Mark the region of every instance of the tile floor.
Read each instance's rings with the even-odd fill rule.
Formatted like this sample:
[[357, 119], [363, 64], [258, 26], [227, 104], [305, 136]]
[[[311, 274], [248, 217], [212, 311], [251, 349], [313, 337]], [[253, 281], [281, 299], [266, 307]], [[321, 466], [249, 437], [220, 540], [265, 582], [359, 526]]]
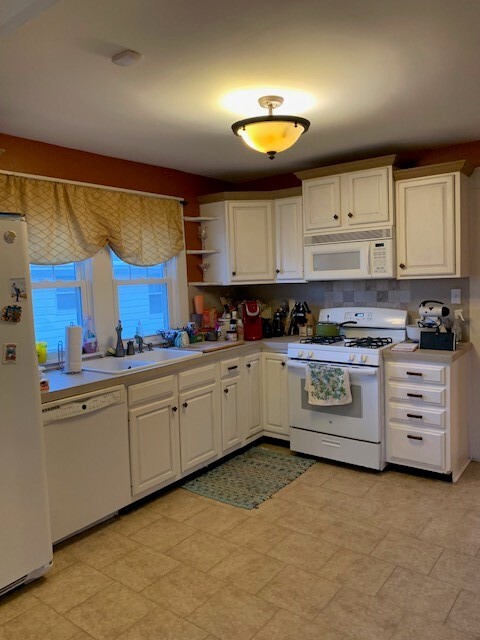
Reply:
[[377, 474], [319, 462], [256, 510], [248, 511], [224, 505], [177, 488], [126, 514], [118, 517], [57, 547], [53, 570], [45, 577], [0, 600], [0, 640], [237, 640], [417, 640], [463, 640], [480, 638], [480, 463], [472, 463], [456, 485], [389, 471]]

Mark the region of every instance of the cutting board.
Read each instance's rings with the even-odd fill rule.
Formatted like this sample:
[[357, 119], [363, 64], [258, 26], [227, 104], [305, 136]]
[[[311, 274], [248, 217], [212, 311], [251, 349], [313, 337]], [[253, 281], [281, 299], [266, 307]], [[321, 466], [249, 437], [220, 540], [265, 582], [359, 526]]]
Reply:
[[189, 350], [196, 350], [200, 351], [204, 353], [226, 349], [245, 344], [245, 342], [243, 341], [230, 342], [230, 341], [216, 341], [209, 342], [208, 341], [204, 342], [191, 344], [188, 347]]

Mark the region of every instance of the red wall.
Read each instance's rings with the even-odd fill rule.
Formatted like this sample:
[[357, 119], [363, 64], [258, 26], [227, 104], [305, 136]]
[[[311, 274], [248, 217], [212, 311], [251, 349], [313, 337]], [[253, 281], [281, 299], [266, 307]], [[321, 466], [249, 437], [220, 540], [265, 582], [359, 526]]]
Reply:
[[[6, 150], [0, 157], [0, 169], [116, 187], [181, 197], [188, 201], [183, 214], [192, 216], [198, 214], [197, 196], [232, 189], [232, 184], [176, 170], [99, 155], [49, 144], [6, 135], [0, 133], [0, 149]], [[195, 224], [186, 224], [186, 242], [189, 247], [200, 247]], [[197, 265], [199, 261], [195, 256], [188, 256], [189, 279], [198, 280], [199, 276]]]

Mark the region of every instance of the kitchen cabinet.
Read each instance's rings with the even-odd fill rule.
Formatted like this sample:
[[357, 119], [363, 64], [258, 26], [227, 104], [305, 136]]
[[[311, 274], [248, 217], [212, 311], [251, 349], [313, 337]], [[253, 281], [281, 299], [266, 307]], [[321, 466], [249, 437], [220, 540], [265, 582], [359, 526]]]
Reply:
[[222, 284], [263, 283], [303, 281], [303, 254], [302, 203], [298, 188], [273, 192], [249, 192], [215, 194], [199, 198], [201, 214], [203, 218], [212, 218], [216, 220], [215, 224], [209, 224], [205, 252], [211, 252], [203, 260], [209, 264], [205, 280]]
[[[306, 234], [372, 229], [393, 225], [393, 190], [392, 167], [394, 156], [369, 160], [302, 172], [296, 174], [302, 181], [304, 212], [304, 230]], [[355, 172], [352, 168], [359, 168]]]
[[237, 357], [221, 362], [221, 421], [222, 443], [222, 453], [230, 451], [242, 444], [245, 438], [245, 432], [243, 384], [243, 375], [242, 358]]
[[286, 354], [270, 353], [262, 353], [263, 382], [263, 428], [265, 433], [282, 439], [289, 439], [290, 435], [288, 400], [288, 385], [287, 358]]
[[407, 355], [389, 354], [386, 366], [386, 461], [392, 463], [451, 475], [456, 481], [469, 462], [468, 451], [468, 406], [469, 356], [468, 352], [457, 354], [457, 358], [452, 362], [440, 355], [437, 362], [426, 362], [418, 351]]
[[292, 197], [288, 198], [278, 199], [274, 201], [276, 254], [276, 282], [284, 282], [303, 281], [303, 236], [302, 213], [302, 197]]
[[459, 171], [440, 173], [441, 168], [460, 167], [459, 163], [448, 163], [444, 165], [437, 165], [438, 174], [430, 175], [434, 167], [411, 169], [395, 172], [397, 197], [397, 278], [402, 279], [436, 277], [434, 278], [468, 276], [468, 206], [467, 197], [468, 177]]
[[263, 429], [262, 402], [262, 361], [260, 353], [244, 356], [243, 370], [244, 368], [245, 410], [246, 414], [245, 419], [245, 432], [246, 438], [250, 438], [261, 433]]
[[130, 386], [128, 391], [129, 405], [130, 464], [131, 470], [132, 496], [138, 496], [149, 490], [163, 486], [179, 477], [180, 469], [178, 395], [176, 376], [171, 375], [160, 379]]
[[180, 448], [181, 470], [183, 473], [219, 456], [220, 451], [219, 435], [220, 429], [220, 416], [218, 374], [217, 365], [209, 365], [188, 371], [179, 373]]

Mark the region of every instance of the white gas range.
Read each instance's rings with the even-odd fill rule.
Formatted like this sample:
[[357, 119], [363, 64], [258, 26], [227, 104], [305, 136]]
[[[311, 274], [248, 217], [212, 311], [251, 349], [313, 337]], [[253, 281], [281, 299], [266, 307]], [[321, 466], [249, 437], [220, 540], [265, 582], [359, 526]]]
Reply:
[[[291, 450], [375, 469], [383, 469], [385, 465], [384, 442], [384, 395], [382, 350], [405, 339], [406, 311], [391, 309], [341, 307], [321, 310], [319, 318], [320, 322], [353, 323], [340, 329], [341, 337], [329, 339], [309, 338], [288, 345], [289, 397], [291, 436]], [[327, 366], [346, 368], [349, 373], [352, 402], [344, 405], [321, 406], [310, 404], [305, 388], [306, 368], [312, 362]]]

